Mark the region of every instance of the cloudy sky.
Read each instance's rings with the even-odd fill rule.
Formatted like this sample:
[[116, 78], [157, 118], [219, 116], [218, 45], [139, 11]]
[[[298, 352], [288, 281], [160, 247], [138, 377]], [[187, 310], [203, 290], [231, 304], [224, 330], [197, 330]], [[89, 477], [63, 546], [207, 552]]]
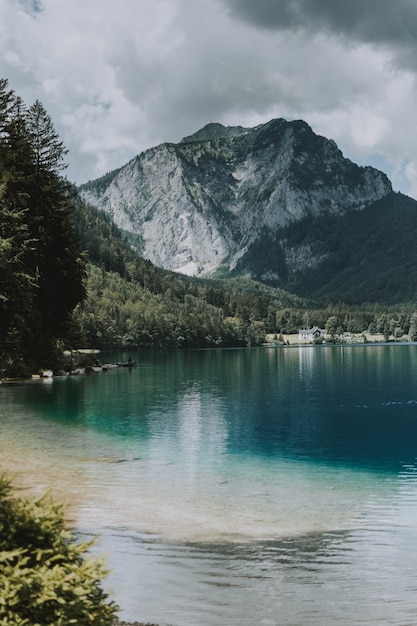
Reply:
[[124, 164], [135, 155], [164, 141], [178, 141], [213, 120], [228, 125], [254, 126], [274, 118], [303, 119], [318, 133], [335, 140], [345, 155], [357, 163], [374, 165], [387, 173], [396, 189], [417, 198], [417, 4], [416, 0], [175, 0], [0, 0], [0, 74], [28, 105], [39, 98], [51, 116], [63, 142], [69, 150], [67, 177], [80, 184]]

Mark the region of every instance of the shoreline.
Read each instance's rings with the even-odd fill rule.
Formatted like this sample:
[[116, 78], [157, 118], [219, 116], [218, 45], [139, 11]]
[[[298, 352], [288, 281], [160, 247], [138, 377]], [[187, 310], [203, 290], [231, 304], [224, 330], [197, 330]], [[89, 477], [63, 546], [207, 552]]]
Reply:
[[[387, 340], [380, 334], [372, 335], [368, 333], [352, 333], [349, 340], [343, 339], [336, 339], [333, 341], [328, 341], [324, 340], [320, 343], [315, 343], [309, 340], [300, 340], [298, 334], [286, 334], [270, 333], [266, 335], [266, 340], [261, 347], [339, 347], [376, 346], [380, 345], [384, 346], [399, 345], [415, 345], [417, 342], [411, 341], [407, 335], [405, 335], [397, 339], [392, 336]], [[283, 341], [279, 341], [276, 337], [282, 335]]]
[[[366, 347], [389, 346], [410, 346], [417, 345], [417, 341], [413, 341], [403, 338], [398, 339], [393, 338], [387, 340], [381, 339], [377, 336], [369, 336], [378, 338], [367, 338], [363, 340], [363, 334], [359, 334], [360, 340], [353, 337], [353, 341], [340, 341], [316, 343], [309, 341], [300, 341], [297, 334], [283, 334], [284, 342], [272, 338], [277, 334], [270, 334], [266, 336], [266, 341], [258, 346], [253, 346], [239, 347], [239, 349], [262, 348], [322, 348], [345, 347]], [[43, 375], [35, 374], [22, 377], [8, 377], [0, 378], [0, 384], [12, 384], [32, 381], [35, 382], [50, 382], [54, 379], [66, 379], [64, 378], [85, 375], [93, 375], [100, 372], [107, 372], [113, 369], [138, 367], [136, 361], [118, 363], [106, 363], [102, 365], [82, 367], [77, 368], [71, 371], [61, 371], [55, 374], [50, 370], [46, 370]], [[224, 348], [218, 346], [214, 348], [192, 348], [192, 350], [227, 350], [234, 349], [230, 347]], [[180, 350], [182, 349], [176, 348], [173, 350]]]
[[129, 360], [125, 362], [111, 363], [106, 363], [98, 365], [81, 366], [71, 370], [58, 370], [56, 374], [50, 369], [45, 370], [40, 374], [34, 374], [22, 377], [10, 377], [0, 378], [0, 384], [7, 384], [31, 381], [38, 381], [49, 382], [57, 378], [61, 379], [77, 377], [83, 375], [92, 375], [103, 372], [107, 372], [111, 370], [124, 368], [129, 369], [137, 367], [137, 361]]

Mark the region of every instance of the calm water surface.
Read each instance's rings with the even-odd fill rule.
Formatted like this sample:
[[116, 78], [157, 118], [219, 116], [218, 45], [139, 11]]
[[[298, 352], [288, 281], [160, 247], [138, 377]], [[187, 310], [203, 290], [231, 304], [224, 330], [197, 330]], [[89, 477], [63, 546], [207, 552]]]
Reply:
[[118, 369], [97, 375], [0, 386], [0, 464], [16, 472], [19, 481], [41, 490], [51, 486], [55, 494], [69, 502], [69, 513], [83, 532], [101, 534], [100, 551], [105, 553], [113, 572], [107, 581], [123, 610], [121, 617], [177, 626], [382, 624], [417, 625], [417, 345], [195, 351], [136, 355], [139, 365], [135, 370]]

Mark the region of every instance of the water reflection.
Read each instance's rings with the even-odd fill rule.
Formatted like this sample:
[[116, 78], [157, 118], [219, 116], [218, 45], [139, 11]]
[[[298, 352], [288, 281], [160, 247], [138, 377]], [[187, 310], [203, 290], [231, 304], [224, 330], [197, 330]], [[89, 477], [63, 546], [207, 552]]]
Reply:
[[13, 412], [16, 407], [31, 411], [32, 415], [55, 424], [103, 433], [119, 440], [143, 442], [167, 438], [168, 446], [173, 440], [190, 459], [194, 449], [196, 458], [203, 449], [209, 456], [242, 454], [292, 458], [397, 472], [402, 463], [412, 463], [416, 457], [417, 421], [417, 382], [414, 375], [417, 367], [416, 346], [366, 347], [279, 349], [210, 351], [140, 355], [140, 366], [134, 371], [117, 370], [96, 376], [56, 380], [51, 384], [33, 383], [0, 388], [0, 401], [5, 411]]
[[[186, 392], [178, 399], [176, 412], [178, 424], [176, 437], [178, 437], [181, 457], [187, 468], [187, 479], [192, 481], [198, 474], [198, 469], [201, 465], [200, 459], [205, 456], [212, 458], [226, 453], [228, 434], [227, 425], [223, 415], [223, 406], [217, 397], [206, 398], [198, 386]], [[172, 428], [170, 428], [168, 437], [173, 435]]]

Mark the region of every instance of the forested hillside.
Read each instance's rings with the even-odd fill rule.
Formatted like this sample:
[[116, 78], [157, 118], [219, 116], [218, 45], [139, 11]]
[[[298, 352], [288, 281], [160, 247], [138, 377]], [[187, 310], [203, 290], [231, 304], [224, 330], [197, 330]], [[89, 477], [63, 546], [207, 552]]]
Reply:
[[87, 345], [103, 348], [120, 347], [126, 348], [173, 347], [218, 347], [256, 345], [263, 342], [267, 333], [297, 333], [300, 328], [316, 325], [324, 328], [330, 317], [338, 333], [346, 331], [357, 333], [366, 331], [399, 337], [409, 333], [413, 339], [417, 337], [417, 308], [413, 301], [394, 306], [369, 301], [352, 305], [344, 304], [342, 299], [323, 305], [316, 301], [303, 299], [287, 292], [244, 278], [217, 280], [191, 278], [161, 269], [141, 258], [130, 248], [126, 235], [115, 226], [110, 217], [76, 197], [74, 205], [74, 217], [79, 238], [90, 259], [87, 281], [87, 299], [75, 312]]
[[86, 301], [76, 309], [75, 316], [80, 325], [87, 344], [101, 348], [110, 347], [134, 348], [139, 347], [197, 347], [243, 345], [256, 345], [263, 342], [266, 332], [274, 332], [276, 312], [287, 307], [301, 309], [304, 305], [302, 300], [283, 291], [269, 288], [264, 285], [240, 279], [225, 281], [195, 279], [157, 268], [152, 263], [141, 258], [131, 249], [127, 237], [115, 226], [110, 217], [84, 202], [79, 197], [74, 200], [74, 218], [77, 234], [82, 248], [87, 251], [90, 262], [88, 268]]
[[[277, 233], [274, 244], [267, 248], [267, 255], [275, 254], [275, 268], [285, 277], [285, 288], [301, 296], [324, 302], [342, 301], [353, 304], [368, 302], [395, 304], [415, 301], [417, 297], [417, 249], [415, 235], [417, 231], [417, 202], [412, 198], [393, 192], [359, 211], [341, 215], [324, 215], [320, 220], [310, 214], [303, 219], [288, 226]], [[296, 262], [292, 264], [285, 261], [284, 251], [289, 249], [301, 256], [307, 253], [317, 260], [314, 264], [301, 266]], [[255, 250], [252, 255], [255, 276], [262, 271], [259, 253]], [[274, 265], [272, 260], [269, 265]]]

